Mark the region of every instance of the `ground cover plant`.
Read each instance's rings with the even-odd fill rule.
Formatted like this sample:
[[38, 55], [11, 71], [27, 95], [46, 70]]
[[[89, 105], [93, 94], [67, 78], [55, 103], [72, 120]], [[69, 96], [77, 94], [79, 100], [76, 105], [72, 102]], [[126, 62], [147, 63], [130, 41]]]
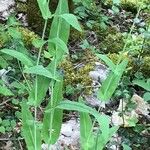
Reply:
[[[39, 20], [32, 25], [31, 21], [29, 29], [22, 24], [17, 18], [16, 14], [10, 16], [0, 27], [0, 100], [0, 109], [2, 110], [0, 114], [0, 146], [4, 149], [21, 149], [36, 150], [47, 149], [81, 149], [85, 150], [120, 149], [128, 150], [141, 148], [148, 149], [149, 125], [149, 101], [150, 89], [149, 74], [150, 68], [149, 64], [150, 36], [150, 22], [149, 15], [150, 7], [148, 1], [131, 2], [125, 1], [83, 1], [77, 0], [69, 2], [66, 0], [58, 0], [58, 3], [54, 2], [56, 9], [51, 11], [53, 1], [45, 0], [38, 0], [33, 3], [38, 11], [35, 15]], [[66, 144], [66, 141], [61, 142], [62, 129], [65, 123], [71, 118], [72, 112], [77, 120], [79, 126], [77, 144]], [[97, 76], [96, 64], [100, 65], [103, 69], [97, 71], [106, 71], [104, 79], [102, 80], [99, 72]], [[93, 105], [94, 102], [88, 103], [86, 98], [90, 96], [90, 100], [96, 98], [97, 104]], [[27, 1], [25, 5], [29, 9], [30, 5]], [[121, 25], [122, 18], [127, 20]], [[16, 9], [20, 3], [16, 1]], [[27, 18], [32, 17], [29, 13]], [[103, 103], [105, 107], [98, 103]], [[66, 134], [71, 131], [67, 130]], [[137, 141], [132, 137], [136, 137]], [[118, 24], [117, 20], [121, 21]], [[39, 30], [37, 30], [39, 24]]]

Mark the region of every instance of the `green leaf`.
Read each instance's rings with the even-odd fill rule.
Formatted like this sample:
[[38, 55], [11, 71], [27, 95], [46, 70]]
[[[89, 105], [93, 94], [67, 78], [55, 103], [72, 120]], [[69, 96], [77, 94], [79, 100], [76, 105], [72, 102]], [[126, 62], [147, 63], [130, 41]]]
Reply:
[[5, 68], [9, 65], [8, 64], [4, 58], [0, 56], [0, 66], [1, 68]]
[[9, 119], [5, 119], [2, 121], [2, 125], [6, 127], [10, 126], [10, 120]]
[[126, 144], [123, 143], [122, 146], [123, 146], [123, 150], [132, 150], [132, 148]]
[[86, 113], [80, 112], [80, 137], [81, 145], [84, 149], [88, 149], [93, 148], [93, 147], [95, 143], [93, 133], [92, 125], [92, 121], [88, 113]]
[[[44, 98], [49, 87], [49, 86], [51, 79], [43, 76], [37, 76], [37, 100], [35, 103], [35, 82], [33, 87], [29, 94], [28, 101], [30, 105], [39, 106], [42, 101]], [[47, 67], [46, 69], [49, 70], [54, 70], [52, 69], [54, 65], [52, 61]]]
[[134, 80], [133, 83], [143, 88], [148, 91], [150, 91], [150, 79], [148, 79], [146, 83], [145, 80]]
[[45, 19], [51, 18], [51, 13], [49, 9], [49, 5], [47, 1], [48, 0], [37, 0], [40, 10], [42, 14], [42, 17]]
[[123, 60], [120, 64], [116, 66], [114, 71], [112, 72], [110, 72], [110, 73], [106, 79], [102, 84], [102, 85], [98, 91], [98, 95], [97, 95], [99, 99], [103, 100], [101, 101], [106, 101], [110, 100], [111, 97], [116, 89], [118, 85], [122, 75], [126, 67], [128, 62], [127, 60]]
[[21, 39], [21, 34], [16, 28], [10, 27], [8, 29], [9, 36], [10, 35], [15, 39]]
[[32, 42], [33, 45], [37, 48], [39, 48], [43, 46], [47, 41], [45, 41], [41, 39], [34, 39]]
[[0, 51], [13, 57], [17, 59], [23, 63], [23, 64], [28, 66], [29, 67], [33, 66], [32, 60], [26, 55], [20, 52], [10, 49], [4, 49], [0, 50]]
[[1, 86], [0, 84], [0, 95], [9, 96], [13, 96], [14, 94], [5, 86]]
[[[64, 19], [59, 16], [60, 15], [65, 13], [69, 13], [68, 2], [69, 1], [59, 0], [59, 2], [55, 13], [54, 18], [52, 22], [49, 36], [49, 39], [58, 38], [62, 40], [65, 44], [67, 44], [69, 37], [70, 30], [70, 26]], [[56, 48], [56, 45], [53, 43], [49, 42], [49, 44], [48, 49], [51, 55], [54, 56], [55, 56], [56, 51], [57, 49], [57, 57], [59, 54], [60, 58], [63, 56], [64, 52], [61, 50], [59, 51], [58, 47]]]
[[59, 16], [61, 17], [69, 24], [77, 30], [79, 31], [83, 31], [82, 30], [76, 16], [72, 14], [68, 14], [70, 13], [66, 14], [63, 14]]
[[115, 70], [116, 66], [115, 65], [111, 60], [110, 58], [105, 55], [100, 54], [96, 54], [99, 58], [103, 60], [106, 64], [112, 71]]
[[66, 44], [65, 44], [63, 40], [62, 40], [58, 37], [48, 40], [50, 43], [53, 43], [66, 53], [67, 53], [68, 55], [69, 51]]
[[101, 115], [94, 109], [82, 103], [69, 101], [67, 100], [60, 102], [56, 107], [56, 108], [68, 110], [78, 111], [79, 112], [88, 113], [92, 115], [96, 118], [100, 125], [102, 122], [102, 121], [106, 119], [107, 118], [109, 118], [105, 115]]
[[6, 134], [5, 133], [5, 127], [4, 126], [0, 126], [0, 133]]
[[105, 147], [108, 141], [110, 140], [114, 133], [116, 133], [118, 129], [118, 127], [112, 127], [108, 129], [109, 133], [110, 134], [106, 137], [108, 138], [105, 138], [105, 132], [101, 127], [101, 130], [103, 133], [99, 135], [97, 144], [96, 149], [97, 150], [103, 150]]
[[36, 65], [38, 66], [35, 66], [28, 68], [24, 70], [24, 73], [34, 74], [46, 77], [51, 79], [58, 80], [57, 78], [53, 76], [53, 74], [41, 65]]
[[113, 0], [113, 4], [118, 5], [120, 4], [121, 0]]
[[150, 101], [150, 92], [145, 92], [147, 93], [144, 93], [143, 97], [145, 101]]
[[[29, 150], [41, 150], [41, 137], [39, 129], [37, 126], [36, 124], [36, 137], [35, 137], [35, 133], [34, 122], [33, 117], [30, 111], [29, 112], [29, 107], [24, 100], [21, 105], [22, 111], [22, 127], [23, 135], [25, 139], [27, 146]], [[33, 123], [29, 125], [28, 122], [28, 120], [32, 120], [33, 122]], [[36, 146], [35, 144], [35, 140], [36, 138]]]
[[[99, 145], [97, 150], [102, 150], [102, 149], [110, 139], [115, 132], [117, 131], [118, 127], [115, 127], [109, 128], [109, 125], [110, 121], [108, 116], [104, 115], [100, 115], [96, 110], [91, 108], [91, 107], [85, 105], [85, 104], [77, 102], [67, 101], [68, 100], [64, 101], [63, 101], [58, 104], [56, 108], [68, 110], [79, 111], [80, 113], [89, 114], [93, 115], [97, 120], [100, 126], [100, 129], [102, 133], [101, 133], [98, 141]], [[89, 117], [87, 116], [86, 115], [86, 119], [81, 121], [86, 121], [81, 123], [83, 123], [84, 126], [85, 124], [87, 125], [81, 128], [85, 131], [81, 131], [83, 136], [84, 137], [89, 134], [90, 131], [89, 131], [91, 127], [91, 122], [85, 122], [88, 121], [89, 121]], [[89, 133], [84, 133], [86, 131]], [[89, 146], [89, 143], [87, 143], [88, 145], [86, 146]], [[93, 138], [90, 138], [91, 141]], [[93, 143], [92, 141], [90, 142]], [[51, 111], [50, 109], [49, 111]], [[90, 136], [92, 137], [92, 135]]]
[[[45, 112], [43, 122], [42, 136], [45, 142], [48, 143], [54, 144], [57, 140], [60, 134], [61, 125], [62, 123], [63, 111], [59, 109], [58, 110], [57, 108], [52, 111]], [[54, 88], [52, 95], [53, 104], [51, 106], [51, 101], [49, 101], [49, 103], [47, 107], [46, 106], [46, 110], [50, 110], [51, 109], [60, 103], [61, 100], [62, 102], [63, 96], [63, 90], [62, 92], [63, 86], [63, 80], [62, 78], [60, 82], [56, 82]], [[49, 130], [51, 129], [52, 131]]]

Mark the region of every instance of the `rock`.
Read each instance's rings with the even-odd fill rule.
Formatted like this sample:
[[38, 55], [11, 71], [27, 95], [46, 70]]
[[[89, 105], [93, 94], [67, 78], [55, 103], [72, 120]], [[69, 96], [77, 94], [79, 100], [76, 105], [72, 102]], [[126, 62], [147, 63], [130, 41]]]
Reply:
[[113, 125], [119, 126], [130, 127], [135, 126], [138, 121], [138, 120], [140, 116], [141, 115], [149, 117], [149, 113], [150, 105], [145, 101], [144, 100], [144, 99], [139, 96], [135, 94], [134, 94], [132, 98], [131, 97], [131, 101], [135, 103], [136, 104], [136, 108], [133, 110], [129, 112], [125, 112], [123, 116], [120, 116], [120, 113], [122, 113], [122, 109], [124, 111], [127, 104], [124, 101], [123, 103], [123, 107], [122, 104], [122, 100], [120, 100], [120, 103], [118, 108], [117, 111], [113, 112], [112, 119], [111, 117]]
[[103, 102], [98, 99], [94, 96], [84, 96], [84, 97], [88, 106], [89, 105], [92, 107], [98, 107], [105, 108], [105, 102]]
[[4, 20], [7, 19], [10, 14], [13, 10], [11, 7], [12, 5], [13, 7], [15, 3], [14, 0], [0, 0], [0, 12], [1, 16], [0, 14], [0, 20]]
[[135, 112], [139, 115], [141, 115], [148, 116], [150, 112], [149, 113], [150, 105], [145, 101], [143, 101], [145, 100], [136, 94], [134, 94], [131, 100], [135, 103], [137, 104], [137, 106], [135, 110]]
[[101, 82], [105, 80], [107, 77], [108, 72], [109, 72], [106, 66], [98, 62], [96, 62], [95, 65], [96, 65], [94, 71], [90, 71], [89, 74], [89, 75], [93, 80]]
[[[60, 149], [58, 150], [63, 150], [68, 147], [68, 148], [71, 147], [76, 149], [80, 149], [79, 146], [80, 131], [79, 122], [74, 118], [72, 118], [72, 119], [62, 124], [61, 133], [59, 138], [57, 142], [53, 145], [51, 147], [52, 150], [55, 150]], [[48, 150], [48, 145], [46, 144], [42, 144], [42, 150]]]
[[85, 99], [87, 104], [92, 107], [98, 107], [105, 108], [105, 104], [107, 103], [101, 101], [101, 100], [97, 98], [97, 92], [100, 87], [102, 82], [107, 78], [107, 75], [109, 71], [107, 67], [104, 65], [98, 62], [95, 62], [95, 68], [94, 70], [89, 72], [89, 76], [93, 79], [93, 88], [94, 86], [93, 94], [88, 96], [84, 96]]

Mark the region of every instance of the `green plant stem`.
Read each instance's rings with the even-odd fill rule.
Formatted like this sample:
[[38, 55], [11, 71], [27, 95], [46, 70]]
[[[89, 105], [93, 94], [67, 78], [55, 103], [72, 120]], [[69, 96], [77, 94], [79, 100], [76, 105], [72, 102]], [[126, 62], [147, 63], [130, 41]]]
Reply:
[[[49, 140], [48, 144], [49, 142], [48, 149], [49, 150], [51, 150], [51, 146], [50, 142], [52, 137], [52, 133], [51, 135], [52, 131], [53, 133], [52, 129], [52, 125], [54, 113], [54, 112], [53, 108], [50, 115], [51, 119], [50, 120], [50, 136]], [[55, 82], [56, 81], [52, 80], [51, 91], [51, 98], [50, 103], [51, 101], [51, 107], [53, 107], [53, 100], [54, 86]], [[56, 70], [57, 66], [56, 61], [56, 56], [58, 47], [56, 45], [56, 48], [54, 60], [54, 71], [53, 72], [55, 78], [56, 75]]]
[[[18, 65], [23, 77], [24, 78], [26, 83], [28, 87], [28, 91], [31, 91], [31, 86], [28, 81], [24, 73], [20, 63], [21, 62], [17, 61], [18, 63]], [[19, 83], [20, 83], [20, 82], [19, 81]]]
[[[34, 114], [34, 138], [35, 150], [37, 150], [37, 143], [36, 139], [37, 133], [36, 134], [37, 126], [36, 128], [37, 114], [37, 108], [36, 104], [37, 100], [37, 95], [38, 81], [37, 75], [36, 74], [35, 85], [35, 99]], [[43, 31], [42, 36], [42, 40], [44, 40], [46, 30], [47, 26], [47, 24], [48, 20], [45, 20]], [[41, 54], [43, 46], [41, 46], [39, 50], [37, 61], [36, 65], [38, 66], [40, 61]]]
[[[134, 20], [130, 30], [129, 35], [128, 33], [127, 38], [124, 46], [123, 49], [120, 54], [119, 61], [118, 59], [117, 65], [119, 65], [119, 63], [120, 63], [122, 59], [122, 55], [126, 50], [126, 49], [128, 42], [127, 42], [132, 33], [135, 26], [135, 22]], [[141, 7], [139, 7], [136, 15], [135, 19], [138, 18], [139, 15], [141, 10]]]

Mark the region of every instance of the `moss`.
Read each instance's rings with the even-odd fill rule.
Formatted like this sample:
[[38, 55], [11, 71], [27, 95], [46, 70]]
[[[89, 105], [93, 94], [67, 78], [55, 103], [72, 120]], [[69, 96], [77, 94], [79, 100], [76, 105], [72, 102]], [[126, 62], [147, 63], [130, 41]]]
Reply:
[[[30, 30], [26, 28], [22, 27], [16, 27], [17, 30], [21, 33], [23, 42], [24, 42], [25, 46], [27, 46], [27, 47], [32, 45], [32, 41], [37, 38], [39, 38], [39, 36]], [[0, 48], [4, 47], [6, 44], [10, 42], [11, 38], [8, 32], [6, 31], [2, 32], [1, 31], [0, 38]]]
[[149, 78], [150, 76], [150, 56], [146, 56], [143, 58], [143, 62], [141, 66], [141, 69], [140, 69], [144, 76]]
[[[135, 61], [137, 60], [136, 58], [125, 54], [126, 55], [122, 55], [122, 59], [126, 58], [128, 60], [127, 73], [128, 75], [129, 73], [132, 77], [137, 71], [141, 71], [142, 73], [145, 77], [149, 77], [150, 75], [150, 62], [149, 64], [150, 60], [150, 56], [146, 56], [142, 58], [142, 63], [140, 62]], [[117, 64], [118, 60], [120, 56], [119, 54], [114, 53], [112, 54], [108, 54], [108, 56], [113, 62], [113, 63]]]
[[84, 28], [81, 24], [82, 32], [79, 32], [79, 31], [72, 28], [71, 27], [70, 36], [70, 40], [73, 41], [80, 41], [86, 38], [84, 37], [86, 36], [84, 30]]
[[22, 12], [27, 13], [27, 4], [19, 1], [20, 2], [16, 2], [16, 11], [18, 12]]
[[[121, 7], [127, 10], [131, 11], [135, 11], [138, 9], [136, 8], [140, 8], [138, 7], [142, 5], [144, 8], [145, 6], [143, 5], [149, 4], [149, 0], [142, 0], [144, 1], [140, 0], [121, 0], [121, 4], [120, 2]], [[108, 5], [112, 5], [113, 4], [113, 0], [106, 0], [105, 4]]]
[[109, 33], [103, 40], [99, 45], [100, 52], [101, 51], [103, 51], [105, 53], [117, 53], [121, 51], [122, 51], [122, 50], [124, 46], [123, 35], [120, 33]]
[[110, 52], [107, 56], [111, 59], [114, 64], [118, 64], [117, 63], [121, 56], [122, 58], [122, 60], [127, 59], [128, 61], [128, 66], [126, 67], [132, 68], [133, 66], [133, 61], [131, 56], [130, 56], [126, 53], [125, 53], [120, 56], [120, 54], [114, 53], [110, 54]]
[[[37, 2], [37, 0], [28, 0], [27, 5], [27, 18], [29, 26], [35, 31], [35, 32], [40, 34], [42, 32], [44, 24], [44, 20], [43, 19], [39, 8]], [[50, 3], [49, 8], [50, 6], [50, 10], [53, 14], [54, 13], [58, 3], [58, 0], [51, 0]], [[74, 8], [72, 0], [69, 0], [68, 2], [70, 10], [73, 10], [73, 6]], [[51, 21], [49, 20], [48, 27], [51, 23]]]
[[39, 36], [30, 30], [26, 28], [22, 27], [19, 27], [18, 29], [19, 31], [22, 35], [23, 40], [26, 46], [28, 46], [32, 45], [32, 41], [38, 38], [39, 38]]
[[[81, 85], [83, 87], [82, 92], [85, 94], [91, 94], [93, 89], [92, 87], [92, 83], [93, 83], [92, 79], [89, 75], [89, 72], [93, 70], [95, 65], [94, 63], [96, 58], [97, 57], [90, 55], [89, 56], [90, 52], [88, 50], [85, 52], [83, 52], [83, 54], [80, 58], [81, 62], [82, 62], [80, 67], [79, 63], [80, 65], [80, 62], [76, 63], [76, 61], [72, 60], [70, 57], [63, 61], [60, 66], [64, 71], [65, 78], [64, 81], [65, 86], [70, 85], [71, 85], [76, 88], [77, 88], [78, 85]], [[95, 57], [95, 59], [93, 59], [94, 57]]]

